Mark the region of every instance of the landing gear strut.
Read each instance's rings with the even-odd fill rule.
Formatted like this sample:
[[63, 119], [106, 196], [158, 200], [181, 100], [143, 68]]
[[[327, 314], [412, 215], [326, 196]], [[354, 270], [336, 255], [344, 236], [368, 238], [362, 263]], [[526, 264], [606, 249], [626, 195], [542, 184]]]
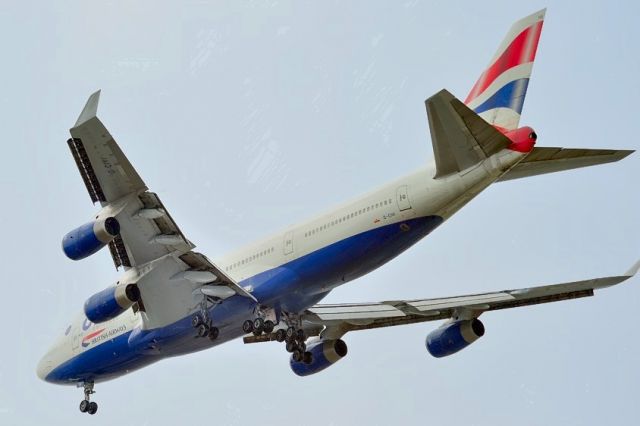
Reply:
[[79, 406], [79, 410], [84, 413], [88, 413], [93, 416], [98, 410], [98, 403], [90, 401], [90, 395], [96, 392], [92, 389], [94, 388], [94, 382], [86, 382], [83, 384], [84, 390], [84, 394], [85, 398], [81, 402]]
[[208, 298], [204, 297], [200, 307], [200, 312], [196, 313], [192, 318], [191, 324], [197, 331], [197, 337], [203, 338], [208, 337], [212, 342], [217, 338], [219, 334], [219, 330], [217, 327], [213, 326], [212, 321], [209, 317], [208, 312]]

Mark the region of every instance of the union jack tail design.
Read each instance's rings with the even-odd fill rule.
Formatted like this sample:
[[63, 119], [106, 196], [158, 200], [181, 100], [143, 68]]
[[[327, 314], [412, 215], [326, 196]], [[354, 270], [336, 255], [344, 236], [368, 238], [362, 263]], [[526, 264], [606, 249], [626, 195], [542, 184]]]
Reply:
[[545, 16], [546, 8], [515, 22], [498, 48], [488, 67], [481, 75], [465, 100], [466, 105], [480, 115], [483, 119], [503, 132], [516, 129], [518, 125], [528, 85]]

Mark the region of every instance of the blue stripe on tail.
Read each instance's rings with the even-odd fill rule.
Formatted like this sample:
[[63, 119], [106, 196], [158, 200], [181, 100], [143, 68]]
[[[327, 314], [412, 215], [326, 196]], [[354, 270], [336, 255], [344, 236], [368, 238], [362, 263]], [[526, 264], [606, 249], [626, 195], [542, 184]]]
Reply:
[[527, 89], [529, 81], [529, 78], [522, 78], [511, 82], [502, 87], [492, 96], [473, 110], [479, 114], [485, 111], [496, 108], [508, 108], [513, 110], [520, 114], [522, 110]]

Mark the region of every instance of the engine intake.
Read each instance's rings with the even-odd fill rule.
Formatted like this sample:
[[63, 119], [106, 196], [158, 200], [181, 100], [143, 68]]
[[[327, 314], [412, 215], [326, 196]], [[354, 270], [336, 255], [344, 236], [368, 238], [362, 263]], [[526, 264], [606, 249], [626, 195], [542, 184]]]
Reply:
[[116, 317], [140, 300], [140, 292], [137, 284], [129, 284], [125, 285], [119, 285], [105, 289], [91, 296], [84, 304], [84, 312], [87, 318], [94, 323], [99, 323], [107, 321]]
[[319, 340], [308, 345], [307, 351], [311, 353], [311, 359], [306, 363], [302, 361], [296, 363], [291, 356], [290, 362], [290, 366], [293, 372], [299, 376], [306, 376], [317, 373], [334, 364], [347, 355], [347, 345], [342, 339], [335, 340]]
[[447, 323], [430, 333], [426, 339], [426, 348], [431, 355], [438, 358], [451, 355], [465, 348], [485, 334], [485, 328], [481, 321], [477, 319], [458, 321], [451, 323]]
[[95, 253], [112, 241], [120, 232], [120, 226], [118, 221], [113, 216], [108, 218], [87, 223], [71, 231], [64, 236], [62, 242], [62, 247], [64, 252], [67, 257], [73, 260], [78, 260], [83, 259]]

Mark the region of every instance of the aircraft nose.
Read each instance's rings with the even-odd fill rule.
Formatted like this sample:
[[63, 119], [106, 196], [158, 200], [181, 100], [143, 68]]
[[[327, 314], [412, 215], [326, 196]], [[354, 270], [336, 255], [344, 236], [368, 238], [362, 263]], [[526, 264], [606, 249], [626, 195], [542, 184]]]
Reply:
[[36, 373], [38, 377], [42, 380], [46, 380], [47, 375], [51, 372], [52, 368], [52, 363], [49, 357], [45, 355], [39, 362], [36, 369]]

